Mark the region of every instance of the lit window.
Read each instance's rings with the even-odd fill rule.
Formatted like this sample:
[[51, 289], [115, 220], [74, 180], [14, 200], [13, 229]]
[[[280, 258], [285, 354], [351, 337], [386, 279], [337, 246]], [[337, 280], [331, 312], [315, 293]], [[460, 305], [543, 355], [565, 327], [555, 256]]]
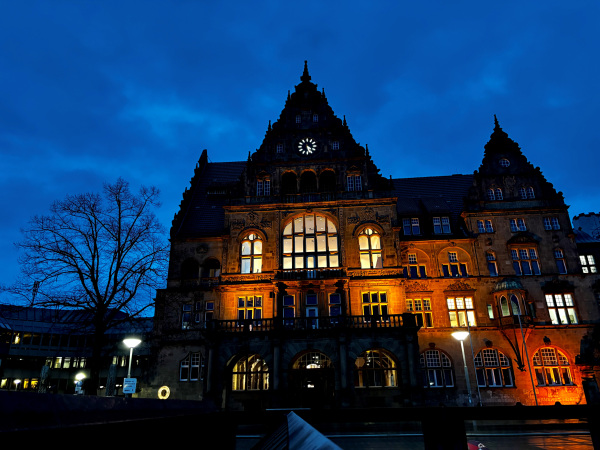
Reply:
[[538, 386], [549, 386], [572, 385], [573, 382], [570, 371], [568, 358], [560, 351], [551, 347], [543, 347], [536, 352], [533, 357], [533, 364], [535, 369], [537, 382]]
[[257, 196], [270, 196], [271, 194], [271, 180], [269, 179], [263, 179], [261, 180], [257, 180]]
[[268, 367], [260, 355], [254, 354], [240, 359], [235, 365], [232, 372], [232, 389], [235, 391], [258, 390], [269, 390], [269, 376]]
[[361, 175], [356, 174], [352, 174], [347, 176], [347, 190], [350, 191], [362, 191], [362, 179]]
[[437, 234], [446, 234], [450, 233], [450, 224], [449, 217], [433, 217], [434, 233]]
[[426, 264], [419, 264], [417, 258], [417, 253], [408, 253], [408, 268], [405, 268], [404, 272], [406, 277], [415, 278], [427, 278], [426, 269]]
[[510, 219], [510, 228], [511, 232], [526, 231], [526, 227], [524, 219], [520, 218], [516, 218], [518, 219]]
[[382, 319], [387, 321], [388, 311], [388, 307], [387, 292], [378, 292], [362, 292], [362, 301], [363, 315], [365, 316], [365, 320], [369, 321], [372, 316], [377, 320]]
[[393, 387], [397, 386], [397, 377], [396, 364], [388, 352], [381, 350], [368, 350], [358, 357], [355, 363], [355, 387]]
[[283, 233], [283, 266], [284, 270], [301, 269], [332, 268], [339, 267], [339, 256], [337, 228], [333, 221], [325, 216], [317, 214], [306, 214], [290, 220], [285, 226]]
[[495, 253], [492, 251], [487, 251], [486, 253], [486, 257], [488, 269], [490, 274], [490, 276], [498, 276], [498, 273], [496, 259]]
[[383, 267], [382, 262], [382, 253], [381, 236], [374, 228], [365, 228], [358, 236], [360, 263], [362, 269], [381, 268]]
[[458, 256], [457, 252], [448, 252], [448, 264], [442, 264], [442, 272], [444, 277], [468, 277], [467, 264], [463, 262], [459, 262]]
[[433, 318], [431, 305], [431, 301], [428, 297], [423, 299], [406, 299], [406, 311], [413, 313], [416, 317], [418, 325], [424, 328], [433, 328]]
[[572, 294], [546, 294], [545, 296], [549, 314], [552, 324], [557, 325], [562, 325], [577, 324], [578, 322], [577, 315]]
[[567, 272], [566, 264], [563, 251], [560, 249], [556, 249], [555, 248], [554, 253], [555, 260], [559, 274], [566, 274]]
[[262, 270], [262, 248], [263, 244], [261, 238], [256, 233], [251, 233], [242, 240], [241, 247], [241, 273], [245, 274], [254, 273], [260, 273]]
[[283, 153], [284, 147], [282, 143], [278, 143], [276, 146], [276, 152], [279, 153]]
[[514, 381], [512, 367], [510, 359], [501, 352], [495, 349], [482, 349], [476, 356], [475, 361], [476, 373], [478, 386], [483, 387], [510, 387], [514, 385]]
[[262, 319], [262, 296], [239, 296], [237, 305], [239, 326], [244, 324], [244, 320], [257, 320]]
[[580, 261], [582, 268], [583, 273], [587, 274], [588, 273], [597, 273], [597, 270], [595, 264], [595, 260], [593, 255], [580, 255]]
[[452, 364], [450, 359], [445, 353], [435, 349], [423, 351], [420, 355], [420, 364], [423, 375], [423, 386], [431, 388], [454, 387], [454, 382]]
[[468, 326], [476, 326], [474, 306], [472, 297], [447, 297], [447, 307], [448, 305], [450, 323], [451, 327], [467, 327], [467, 319], [468, 321]]
[[507, 317], [513, 315], [523, 315], [524, 308], [521, 305], [517, 296], [512, 294], [509, 301], [505, 296], [501, 296], [499, 300], [499, 308], [500, 312], [503, 317]]
[[540, 275], [540, 268], [536, 248], [520, 248], [518, 249], [511, 249], [511, 254], [513, 262], [513, 266], [516, 275]]

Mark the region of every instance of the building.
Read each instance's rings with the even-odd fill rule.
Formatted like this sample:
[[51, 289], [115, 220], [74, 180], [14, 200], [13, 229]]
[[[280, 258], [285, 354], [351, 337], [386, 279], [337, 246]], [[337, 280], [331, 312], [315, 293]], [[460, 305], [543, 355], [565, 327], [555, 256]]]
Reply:
[[[89, 326], [89, 316], [85, 311], [38, 308], [9, 305], [0, 305], [0, 390], [18, 390], [70, 394], [75, 393], [75, 383], [77, 374], [83, 374], [86, 378], [90, 377], [88, 363], [92, 353], [91, 344], [92, 332]], [[123, 381], [127, 374], [129, 359], [129, 351], [121, 341], [132, 334], [147, 340], [152, 329], [152, 318], [131, 320], [123, 313], [118, 313], [115, 318], [122, 323], [109, 329], [100, 374], [102, 386], [98, 394], [105, 395], [106, 391], [107, 379], [111, 379], [116, 390], [109, 390], [112, 395], [120, 395]], [[142, 345], [136, 349], [132, 364], [132, 376], [139, 377], [148, 369], [149, 353], [149, 345]]]
[[[581, 341], [600, 317], [593, 291], [596, 274], [582, 269], [565, 201], [496, 121], [479, 167], [473, 174], [400, 179], [383, 178], [368, 151], [354, 140], [345, 120], [338, 118], [311, 79], [306, 64], [300, 82], [288, 96], [279, 119], [269, 125], [261, 147], [241, 162], [210, 163], [204, 150], [171, 227], [171, 252], [167, 288], [157, 293], [155, 324], [157, 358], [152, 380], [141, 395], [213, 401], [221, 409], [250, 409], [279, 407], [398, 406], [416, 404], [522, 404], [586, 403], [581, 381], [586, 374], [575, 364]], [[464, 343], [451, 336], [457, 329], [468, 333]]]

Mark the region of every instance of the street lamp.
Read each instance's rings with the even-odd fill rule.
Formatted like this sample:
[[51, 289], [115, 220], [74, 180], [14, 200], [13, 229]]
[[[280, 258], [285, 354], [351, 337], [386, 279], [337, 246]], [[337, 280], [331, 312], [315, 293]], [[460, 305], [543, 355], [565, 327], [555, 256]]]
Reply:
[[127, 338], [123, 340], [123, 342], [130, 350], [129, 362], [128, 373], [128, 378], [131, 378], [131, 372], [132, 360], [133, 348], [137, 347], [141, 342], [141, 340], [136, 338]]
[[82, 394], [83, 392], [83, 381], [86, 377], [84, 373], [80, 372], [76, 374], [75, 379], [76, 379], [75, 384], [75, 394]]
[[470, 382], [469, 377], [464, 348], [464, 340], [469, 336], [469, 332], [465, 331], [457, 331], [452, 333], [452, 337], [453, 337], [460, 342], [461, 346], [465, 377], [467, 386], [468, 396], [469, 405], [472, 405], [472, 399]]

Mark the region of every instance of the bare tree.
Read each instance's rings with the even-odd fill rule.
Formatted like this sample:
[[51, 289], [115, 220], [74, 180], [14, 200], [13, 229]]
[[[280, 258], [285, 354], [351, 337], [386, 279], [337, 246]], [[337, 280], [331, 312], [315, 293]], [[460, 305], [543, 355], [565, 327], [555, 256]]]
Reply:
[[153, 212], [158, 205], [158, 189], [142, 187], [137, 194], [132, 193], [127, 182], [120, 178], [113, 184], [105, 184], [103, 194], [91, 193], [67, 196], [64, 200], [54, 202], [49, 215], [33, 216], [23, 234], [23, 240], [16, 244], [23, 252], [20, 259], [23, 276], [17, 285], [7, 289], [28, 299], [33, 306], [84, 310], [90, 318], [93, 336], [89, 386], [93, 393], [98, 384], [100, 364], [106, 331], [116, 324], [124, 311], [130, 319], [137, 317], [153, 306], [147, 291], [157, 288], [164, 279], [169, 246], [164, 231]]

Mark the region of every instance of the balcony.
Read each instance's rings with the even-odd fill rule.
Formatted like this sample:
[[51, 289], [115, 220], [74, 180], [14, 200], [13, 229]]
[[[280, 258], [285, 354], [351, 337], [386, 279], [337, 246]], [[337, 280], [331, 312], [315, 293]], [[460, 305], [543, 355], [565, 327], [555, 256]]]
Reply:
[[230, 205], [253, 204], [286, 203], [303, 203], [324, 202], [344, 200], [355, 200], [376, 198], [391, 197], [392, 193], [388, 191], [380, 192], [375, 192], [367, 189], [363, 191], [351, 191], [329, 192], [303, 193], [276, 195], [270, 196], [250, 196], [240, 199], [230, 199]]
[[311, 280], [328, 279], [344, 277], [347, 275], [344, 268], [317, 268], [315, 269], [298, 269], [282, 270], [276, 271], [275, 279], [280, 280]]
[[397, 328], [405, 326], [416, 326], [416, 322], [413, 314], [407, 313], [403, 314], [380, 316], [347, 316], [325, 317], [281, 318], [234, 320], [213, 320], [205, 324], [207, 330], [219, 332], [264, 332], [278, 330], [301, 331], [344, 329], [366, 329]]

